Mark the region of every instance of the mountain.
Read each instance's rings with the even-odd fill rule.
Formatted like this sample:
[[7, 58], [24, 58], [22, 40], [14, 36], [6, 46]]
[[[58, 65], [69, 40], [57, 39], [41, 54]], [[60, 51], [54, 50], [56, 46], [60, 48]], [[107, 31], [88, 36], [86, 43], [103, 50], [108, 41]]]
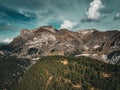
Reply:
[[95, 58], [99, 60], [103, 60], [103, 61], [115, 64], [115, 63], [119, 64], [120, 60], [120, 31], [115, 30], [111, 31], [109, 31], [101, 32], [95, 29], [81, 30], [77, 32], [70, 31], [65, 29], [58, 30], [51, 26], [44, 26], [31, 30], [29, 30], [25, 29], [21, 31], [20, 35], [15, 38], [10, 44], [3, 46], [0, 47], [0, 50], [6, 54], [8, 55], [15, 56], [16, 56], [20, 58], [32, 58], [33, 60], [41, 58], [42, 56], [61, 55], [73, 55], [77, 57], [80, 56], [85, 56]]

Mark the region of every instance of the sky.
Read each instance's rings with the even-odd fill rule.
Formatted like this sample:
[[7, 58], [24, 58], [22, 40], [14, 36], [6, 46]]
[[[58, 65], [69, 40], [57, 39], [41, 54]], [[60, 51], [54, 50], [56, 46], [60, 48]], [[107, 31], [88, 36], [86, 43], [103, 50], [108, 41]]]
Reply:
[[101, 31], [112, 30], [120, 30], [120, 0], [0, 0], [0, 42], [9, 42], [15, 37], [21, 33], [19, 32], [23, 29], [30, 29], [37, 28], [41, 26], [44, 26], [51, 25], [58, 29], [62, 29], [63, 28], [68, 29], [74, 31], [76, 31], [84, 29], [96, 29]]

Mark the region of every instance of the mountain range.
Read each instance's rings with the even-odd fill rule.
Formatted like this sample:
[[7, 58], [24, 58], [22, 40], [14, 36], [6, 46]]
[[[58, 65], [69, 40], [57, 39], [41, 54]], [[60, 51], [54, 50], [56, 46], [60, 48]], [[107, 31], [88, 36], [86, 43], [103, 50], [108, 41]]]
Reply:
[[0, 53], [5, 55], [16, 56], [22, 58], [31, 58], [34, 60], [35, 60], [43, 56], [60, 55], [73, 55], [77, 57], [78, 56], [85, 56], [94, 58], [100, 60], [102, 60], [106, 62], [116, 64], [114, 63], [119, 63], [120, 59], [120, 31], [115, 30], [109, 31], [104, 31], [102, 32], [98, 30], [94, 29], [80, 30], [76, 32], [75, 32], [65, 29], [58, 30], [51, 26], [44, 26], [31, 30], [29, 30], [25, 29], [21, 31], [20, 35], [15, 38], [14, 39], [12, 42], [7, 45], [1, 46], [0, 49], [1, 50]]
[[49, 56], [60, 55], [65, 56], [70, 55], [74, 55], [75, 57], [84, 56], [93, 58], [104, 61], [108, 63], [117, 64], [119, 64], [120, 60], [120, 31], [116, 30], [105, 31], [101, 31], [94, 29], [80, 30], [76, 32], [65, 29], [62, 29], [58, 30], [51, 26], [41, 26], [43, 27], [36, 28], [32, 30], [29, 30], [25, 29], [21, 31], [20, 35], [15, 38], [14, 38], [12, 42], [6, 45], [1, 46], [0, 49], [0, 54], [4, 56], [7, 55], [20, 57], [18, 58], [29, 58], [33, 60], [36, 60], [44, 56]]

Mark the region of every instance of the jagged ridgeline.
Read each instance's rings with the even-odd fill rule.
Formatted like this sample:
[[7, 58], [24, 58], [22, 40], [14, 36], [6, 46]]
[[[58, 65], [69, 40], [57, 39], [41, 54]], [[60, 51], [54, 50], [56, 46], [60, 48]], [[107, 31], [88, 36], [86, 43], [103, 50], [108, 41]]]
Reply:
[[21, 82], [13, 89], [15, 90], [120, 90], [120, 66], [116, 65], [107, 64], [103, 62], [93, 59], [85, 57], [78, 57], [66, 56], [68, 57], [60, 56], [50, 56], [46, 57], [41, 58], [43, 59], [38, 60], [36, 64], [35, 64], [26, 72], [22, 78]]
[[20, 57], [21, 58], [28, 58], [32, 59], [39, 58], [43, 56], [60, 55], [71, 55], [84, 56], [91, 57], [96, 59], [103, 60], [103, 61], [115, 64], [119, 64], [120, 56], [119, 51], [120, 53], [120, 31], [115, 30], [109, 31], [100, 32], [100, 31], [94, 29], [82, 30], [75, 32], [68, 30], [64, 29], [58, 30], [51, 26], [43, 26], [32, 30], [28, 30], [26, 29], [22, 30], [20, 35], [13, 40], [10, 44], [0, 47], [0, 54], [1, 54]]

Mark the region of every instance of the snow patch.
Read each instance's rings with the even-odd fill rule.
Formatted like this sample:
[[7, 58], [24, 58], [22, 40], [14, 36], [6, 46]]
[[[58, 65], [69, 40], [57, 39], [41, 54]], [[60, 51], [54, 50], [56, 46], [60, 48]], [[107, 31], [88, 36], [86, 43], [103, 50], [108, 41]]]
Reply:
[[106, 60], [107, 60], [107, 57], [104, 53], [101, 57], [101, 59]]
[[31, 60], [35, 61], [41, 59], [39, 57], [38, 58], [34, 58]]
[[96, 45], [92, 48], [96, 49], [102, 46], [99, 45]]
[[82, 56], [89, 57], [91, 55], [89, 54], [79, 54], [81, 55], [76, 55], [76, 57]]
[[81, 30], [77, 33], [79, 33], [83, 35], [90, 34], [94, 32], [96, 30]]
[[89, 50], [89, 46], [88, 48], [85, 44], [84, 49], [85, 50]]

